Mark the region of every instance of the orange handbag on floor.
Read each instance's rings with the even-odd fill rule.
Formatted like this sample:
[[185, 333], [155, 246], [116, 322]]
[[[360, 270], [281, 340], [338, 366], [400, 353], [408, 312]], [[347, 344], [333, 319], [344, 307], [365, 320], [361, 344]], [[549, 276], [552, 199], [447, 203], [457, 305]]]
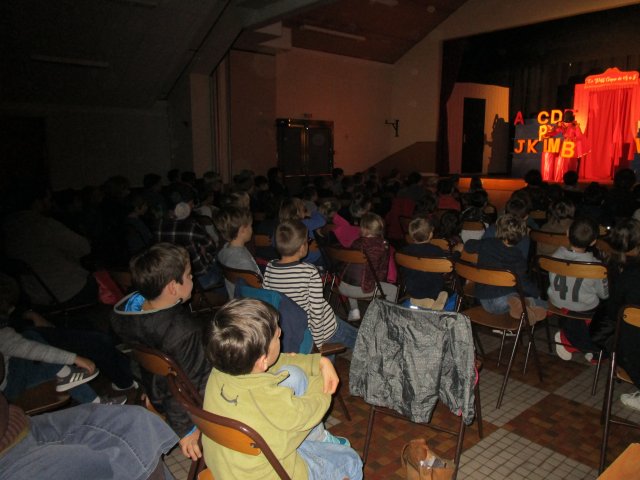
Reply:
[[401, 458], [402, 465], [406, 470], [406, 480], [452, 480], [455, 470], [453, 461], [444, 460], [435, 454], [428, 446], [424, 438], [418, 438], [411, 441], [404, 446], [402, 451]]

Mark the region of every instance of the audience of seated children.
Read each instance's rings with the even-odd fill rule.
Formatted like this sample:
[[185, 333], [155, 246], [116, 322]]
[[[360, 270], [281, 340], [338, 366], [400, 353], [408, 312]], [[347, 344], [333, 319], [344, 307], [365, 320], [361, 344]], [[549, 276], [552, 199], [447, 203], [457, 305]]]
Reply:
[[283, 222], [277, 227], [275, 237], [276, 247], [281, 257], [280, 260], [270, 261], [265, 270], [263, 287], [283, 293], [305, 310], [308, 316], [309, 328], [315, 344], [318, 348], [325, 343], [342, 343], [353, 350], [358, 331], [351, 325], [336, 316], [323, 294], [323, 284], [317, 269], [314, 265], [301, 261], [307, 256], [308, 248], [308, 232], [304, 224], [298, 220]]
[[[226, 242], [222, 249], [218, 253], [217, 259], [219, 263], [226, 267], [236, 269], [252, 271], [261, 276], [261, 272], [254, 258], [245, 246], [251, 239], [253, 234], [252, 225], [252, 216], [249, 210], [232, 207], [228, 207], [218, 211], [214, 218], [214, 222], [218, 231]], [[225, 279], [225, 283], [229, 298], [234, 298], [234, 284]]]
[[[497, 220], [496, 225], [495, 237], [478, 240], [469, 240], [465, 246], [465, 251], [478, 254], [478, 265], [482, 267], [505, 269], [509, 270], [517, 276], [526, 298], [529, 321], [534, 322], [546, 318], [546, 302], [540, 299], [538, 288], [527, 275], [527, 260], [517, 246], [528, 233], [525, 219], [512, 214], [504, 214]], [[516, 291], [515, 287], [502, 287], [478, 284], [475, 289], [475, 295], [480, 301], [484, 309], [490, 313], [501, 314], [509, 312], [513, 318], [519, 318], [522, 312], [522, 307]]]
[[[550, 303], [559, 308], [581, 313], [588, 313], [594, 311], [602, 299], [608, 298], [608, 280], [590, 279], [578, 279], [574, 277], [567, 277], [549, 273], [550, 284], [547, 292]], [[592, 219], [586, 218], [575, 219], [569, 228], [568, 233], [570, 248], [559, 247], [552, 256], [559, 259], [582, 262], [600, 262], [587, 249], [595, 245], [598, 234], [598, 226]], [[597, 350], [589, 338], [589, 322], [570, 318], [560, 317], [560, 329], [555, 336], [557, 355], [564, 360], [570, 360], [574, 351], [587, 351], [586, 358], [590, 361], [593, 357], [592, 351]]]
[[[266, 303], [252, 299], [236, 299], [227, 303], [216, 313], [208, 343], [207, 351], [214, 367], [207, 383], [204, 404], [205, 410], [246, 423], [261, 435], [291, 478], [316, 480], [348, 478], [354, 480], [362, 479], [362, 462], [345, 438], [335, 437], [325, 430], [322, 421], [331, 403], [331, 396], [336, 390], [339, 380], [331, 361], [318, 355], [280, 354], [280, 330], [277, 311]], [[264, 455], [249, 456], [219, 445], [203, 436], [203, 446], [206, 463], [216, 478], [236, 478], [261, 480], [274, 477], [273, 468]]]
[[[133, 258], [130, 263], [133, 284], [137, 291], [127, 296], [115, 305], [111, 318], [111, 325], [115, 333], [125, 342], [131, 344], [142, 344], [167, 354], [180, 365], [198, 391], [203, 392], [210, 367], [206, 358], [202, 341], [204, 325], [192, 316], [185, 305], [191, 296], [193, 285], [189, 255], [185, 248], [173, 244], [159, 243]], [[153, 405], [166, 414], [168, 423], [181, 438], [180, 445], [183, 453], [194, 460], [201, 456], [198, 444], [199, 432], [193, 425], [186, 412], [171, 395], [165, 379], [143, 372], [143, 383]]]
[[[443, 274], [427, 272], [401, 268], [402, 275], [407, 294], [411, 297], [411, 304], [428, 308], [442, 309], [448, 295], [444, 288], [445, 279]], [[432, 220], [422, 215], [413, 219], [409, 225], [409, 232], [412, 242], [404, 247], [400, 252], [417, 257], [438, 257], [449, 256], [450, 253], [429, 242], [433, 237], [434, 228]], [[461, 242], [457, 247], [458, 251], [462, 249], [463, 245]]]
[[342, 208], [332, 216], [332, 221], [335, 226], [333, 233], [341, 245], [346, 248], [350, 248], [352, 243], [360, 236], [360, 230], [359, 226], [361, 217], [369, 212], [372, 205], [370, 199], [366, 196], [362, 194], [354, 195], [353, 201], [346, 208]]
[[342, 273], [339, 291], [348, 298], [350, 309], [348, 316], [349, 321], [360, 320], [360, 315], [357, 298], [369, 298], [376, 287], [375, 276], [379, 282], [386, 299], [392, 302], [396, 300], [397, 292], [397, 286], [387, 282], [390, 260], [390, 248], [384, 238], [384, 221], [380, 216], [374, 213], [366, 213], [360, 220], [360, 237], [353, 242], [350, 248], [364, 253], [370, 261], [370, 265], [348, 264]]

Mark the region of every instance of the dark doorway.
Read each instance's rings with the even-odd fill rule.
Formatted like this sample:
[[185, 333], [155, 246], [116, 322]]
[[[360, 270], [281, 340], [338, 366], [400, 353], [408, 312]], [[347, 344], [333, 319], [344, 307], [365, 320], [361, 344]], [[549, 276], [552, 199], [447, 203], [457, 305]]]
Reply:
[[290, 119], [277, 119], [278, 165], [285, 177], [289, 177], [330, 174], [333, 167], [333, 122]]
[[485, 138], [484, 128], [486, 103], [486, 99], [466, 98], [464, 100], [463, 125], [462, 173], [469, 174], [478, 173], [482, 173], [483, 163], [483, 154]]

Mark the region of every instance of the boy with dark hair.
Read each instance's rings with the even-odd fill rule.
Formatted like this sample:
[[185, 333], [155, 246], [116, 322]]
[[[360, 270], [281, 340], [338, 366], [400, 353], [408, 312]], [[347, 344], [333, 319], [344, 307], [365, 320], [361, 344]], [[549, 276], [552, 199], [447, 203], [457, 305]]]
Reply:
[[[253, 299], [236, 299], [227, 303], [216, 313], [207, 348], [213, 367], [206, 389], [204, 404], [205, 410], [246, 423], [263, 437], [291, 478], [302, 479], [347, 478], [362, 479], [362, 462], [346, 440], [329, 434], [321, 423], [338, 384], [338, 377], [332, 364], [328, 359], [319, 355], [280, 355], [280, 333], [278, 312], [266, 303]], [[203, 447], [206, 462], [216, 478], [264, 479], [273, 477], [273, 469], [264, 455], [250, 456], [220, 446], [203, 436]]]
[[307, 313], [309, 321], [309, 328], [315, 344], [319, 347], [325, 343], [342, 343], [353, 350], [358, 331], [351, 325], [336, 316], [331, 307], [324, 298], [322, 281], [315, 266], [301, 261], [308, 254], [307, 228], [300, 220], [284, 221], [277, 227], [275, 237], [276, 247], [282, 259], [269, 262], [265, 271], [263, 287], [283, 293], [300, 306]]
[[[556, 307], [582, 313], [587, 313], [595, 310], [601, 299], [605, 299], [609, 296], [607, 280], [587, 279], [578, 279], [574, 277], [567, 277], [549, 273], [550, 284], [547, 292], [550, 302]], [[579, 218], [572, 223], [568, 232], [570, 248], [559, 247], [552, 256], [559, 259], [583, 262], [600, 262], [587, 248], [595, 245], [599, 230], [599, 225], [591, 218]], [[565, 360], [570, 360], [573, 352], [581, 350], [595, 350], [596, 348], [590, 340], [588, 322], [580, 320], [560, 317], [560, 330], [555, 334], [556, 346], [556, 351], [559, 357]], [[585, 356], [589, 362], [593, 357], [593, 353], [586, 353]]]
[[[409, 234], [413, 243], [409, 244], [402, 249], [401, 253], [419, 257], [436, 257], [449, 256], [449, 252], [446, 252], [430, 242], [433, 237], [434, 229], [433, 221], [424, 216], [420, 216], [413, 219], [408, 226]], [[412, 300], [437, 299], [444, 288], [444, 274], [425, 272], [408, 269], [401, 267], [401, 271], [403, 276], [406, 291]]]
[[[213, 220], [216, 227], [225, 241], [227, 242], [219, 252], [217, 256], [218, 261], [226, 267], [236, 269], [252, 271], [260, 275], [261, 272], [253, 256], [245, 246], [247, 242], [251, 240], [253, 232], [252, 225], [252, 216], [249, 210], [233, 207], [226, 207], [215, 214]], [[229, 298], [234, 298], [235, 287], [233, 283], [225, 279], [225, 283]]]
[[[180, 365], [196, 388], [203, 393], [210, 368], [202, 343], [204, 324], [195, 320], [184, 306], [190, 298], [193, 285], [189, 255], [185, 248], [167, 243], [159, 243], [133, 258], [130, 263], [133, 283], [137, 291], [127, 296], [115, 305], [111, 318], [111, 325], [115, 333], [125, 342], [131, 344], [139, 343], [158, 350], [170, 356]], [[199, 432], [193, 425], [186, 412], [170, 394], [166, 379], [143, 372], [143, 383], [152, 403], [166, 414], [168, 423], [181, 438], [180, 445], [184, 455], [194, 460], [202, 456], [198, 444]]]
[[[496, 221], [496, 236], [492, 238], [484, 238], [480, 240], [469, 240], [464, 246], [465, 251], [478, 254], [478, 266], [485, 267], [507, 269], [514, 273], [518, 278], [527, 300], [527, 307], [530, 323], [546, 318], [546, 302], [540, 299], [537, 287], [529, 278], [527, 274], [527, 260], [518, 247], [518, 245], [527, 234], [528, 230], [525, 219], [512, 214], [504, 214]], [[502, 287], [478, 284], [475, 290], [475, 294], [486, 311], [497, 314], [510, 313], [512, 317], [519, 318], [522, 312], [522, 307], [514, 287]]]

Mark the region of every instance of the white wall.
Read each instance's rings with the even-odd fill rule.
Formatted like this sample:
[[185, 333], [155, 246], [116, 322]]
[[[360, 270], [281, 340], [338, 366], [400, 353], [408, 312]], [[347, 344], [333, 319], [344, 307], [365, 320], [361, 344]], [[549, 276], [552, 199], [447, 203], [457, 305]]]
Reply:
[[[385, 120], [393, 118], [390, 113], [393, 67], [389, 65], [328, 54], [294, 49], [276, 56], [276, 117], [281, 118], [303, 118], [303, 114], [311, 114], [313, 120], [334, 121], [334, 165], [343, 168], [348, 175], [365, 169], [389, 155], [394, 135], [393, 128], [384, 124]], [[404, 126], [401, 119], [400, 130], [401, 136]]]

